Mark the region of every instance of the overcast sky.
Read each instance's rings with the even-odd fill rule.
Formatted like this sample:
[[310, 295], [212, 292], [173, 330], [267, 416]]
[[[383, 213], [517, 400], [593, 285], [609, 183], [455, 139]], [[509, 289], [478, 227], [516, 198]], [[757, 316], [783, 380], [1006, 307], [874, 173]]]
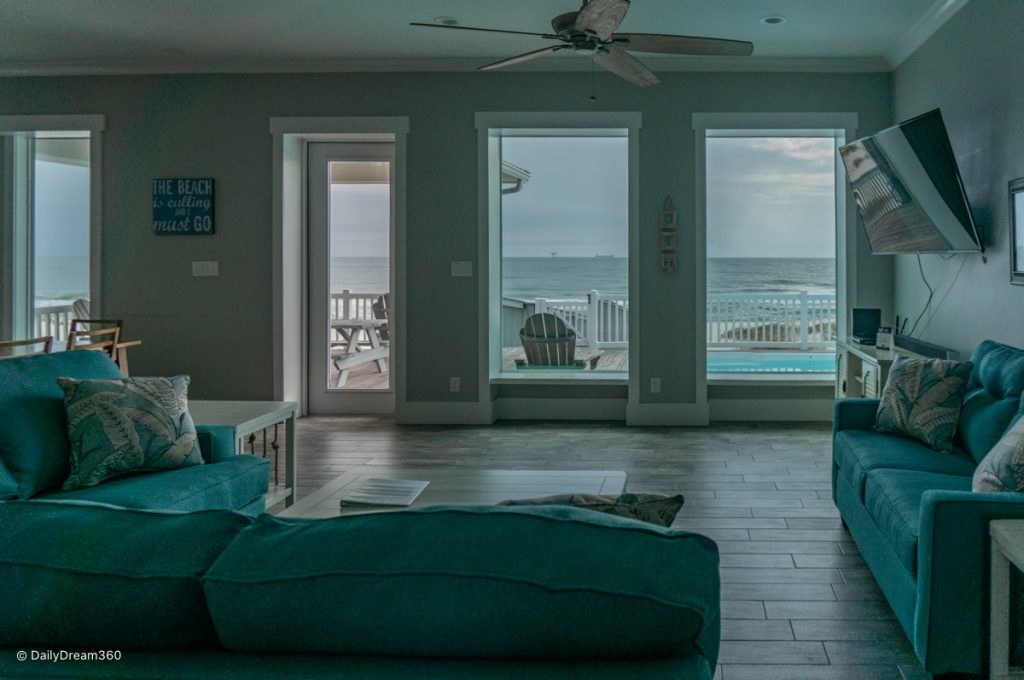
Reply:
[[592, 257], [596, 254], [627, 255], [627, 190], [628, 172], [627, 137], [580, 138], [507, 137], [502, 140], [502, 159], [529, 171], [531, 176], [520, 192], [502, 196], [502, 254], [507, 257], [548, 257], [552, 251], [563, 257]]
[[89, 168], [83, 166], [43, 161], [35, 163], [35, 187], [37, 199], [34, 203], [36, 231], [34, 244], [36, 255], [42, 257], [72, 256], [83, 257], [89, 254]]
[[835, 257], [834, 187], [834, 140], [830, 138], [763, 138], [712, 138], [708, 140], [707, 156], [708, 178], [708, 225], [707, 244], [709, 257]]
[[385, 184], [333, 184], [331, 188], [331, 257], [389, 257], [389, 233], [390, 225], [389, 186]]

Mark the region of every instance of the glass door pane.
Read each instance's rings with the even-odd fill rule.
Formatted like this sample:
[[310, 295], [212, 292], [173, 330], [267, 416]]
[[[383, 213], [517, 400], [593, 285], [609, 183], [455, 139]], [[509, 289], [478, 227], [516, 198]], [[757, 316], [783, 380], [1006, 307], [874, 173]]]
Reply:
[[388, 367], [390, 295], [390, 232], [391, 212], [390, 163], [386, 161], [330, 161], [328, 172], [330, 180], [328, 211], [329, 235], [329, 343], [331, 359], [328, 363], [328, 388], [341, 390], [390, 389], [391, 383]]
[[89, 138], [48, 136], [34, 139], [32, 196], [33, 200], [32, 220], [33, 246], [33, 336], [53, 335], [56, 341], [66, 340], [68, 320], [73, 316], [73, 303], [83, 299], [78, 308], [88, 310], [90, 275], [90, 170], [89, 166], [90, 142]]

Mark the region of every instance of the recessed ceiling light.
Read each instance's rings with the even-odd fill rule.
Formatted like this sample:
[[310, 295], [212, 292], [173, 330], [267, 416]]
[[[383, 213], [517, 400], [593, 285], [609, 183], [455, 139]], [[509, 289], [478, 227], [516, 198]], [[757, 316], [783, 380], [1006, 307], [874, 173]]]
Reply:
[[773, 15], [769, 16], [766, 16], [761, 19], [761, 22], [767, 25], [779, 25], [787, 22], [787, 18], [783, 16], [779, 15]]
[[448, 26], [455, 26], [459, 24], [458, 20], [452, 17], [448, 16], [440, 16], [433, 19], [434, 23], [443, 25]]

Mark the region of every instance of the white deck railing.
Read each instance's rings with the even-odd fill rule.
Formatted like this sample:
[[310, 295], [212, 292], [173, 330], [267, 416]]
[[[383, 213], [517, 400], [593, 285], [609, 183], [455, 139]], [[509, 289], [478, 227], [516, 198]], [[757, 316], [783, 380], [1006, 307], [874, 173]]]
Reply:
[[354, 293], [346, 289], [339, 293], [330, 293], [329, 304], [330, 319], [374, 319], [372, 305], [385, 293], [380, 292], [364, 293]]
[[831, 294], [812, 294], [802, 291], [794, 294], [709, 294], [707, 302], [707, 344], [709, 348], [733, 347], [798, 348], [833, 348], [836, 329], [836, 296]]
[[[830, 294], [812, 294], [803, 291], [789, 294], [709, 294], [707, 300], [707, 344], [709, 348], [779, 348], [822, 349], [833, 348], [836, 322], [836, 297]], [[502, 309], [503, 347], [519, 346], [518, 332], [526, 318], [535, 313], [548, 312], [560, 317], [577, 331], [577, 345], [603, 349], [622, 349], [628, 346], [628, 301], [625, 294], [603, 294], [592, 290], [586, 298], [559, 299], [537, 298], [530, 300], [504, 298]]]
[[70, 322], [73, 317], [72, 305], [37, 306], [34, 316], [34, 337], [52, 336], [55, 341], [66, 341], [70, 327]]
[[537, 298], [530, 300], [503, 298], [503, 346], [519, 346], [518, 332], [526, 318], [536, 313], [551, 313], [561, 318], [577, 332], [577, 345], [601, 349], [625, 349], [628, 345], [628, 299], [626, 294], [604, 294], [592, 289], [586, 298], [551, 299], [547, 298]]

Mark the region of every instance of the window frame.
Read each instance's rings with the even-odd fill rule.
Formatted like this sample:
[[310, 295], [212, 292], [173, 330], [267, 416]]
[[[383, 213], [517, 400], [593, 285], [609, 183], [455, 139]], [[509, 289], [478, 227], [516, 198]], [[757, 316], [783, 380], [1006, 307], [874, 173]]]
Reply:
[[[638, 239], [639, 133], [642, 121], [640, 112], [481, 112], [476, 114], [478, 141], [480, 250], [478, 254], [480, 286], [479, 317], [486, 320], [479, 338], [480, 375], [480, 394], [489, 394], [492, 385], [509, 384], [557, 384], [628, 385], [631, 401], [638, 392], [639, 311], [638, 304]], [[501, 371], [501, 308], [502, 304], [500, 154], [501, 137], [507, 134], [548, 134], [559, 137], [593, 135], [605, 132], [621, 136], [623, 129], [628, 140], [627, 233], [628, 360], [629, 372], [621, 376], [600, 373], [560, 371], [541, 376], [534, 373], [514, 374]]]
[[[691, 116], [694, 135], [695, 188], [695, 291], [696, 331], [695, 374], [697, 378], [697, 396], [699, 403], [707, 404], [707, 271], [707, 166], [706, 141], [709, 137], [760, 136], [769, 137], [832, 136], [837, 148], [847, 140], [855, 139], [858, 125], [858, 114], [846, 112], [802, 113], [696, 113]], [[845, 311], [855, 304], [857, 243], [855, 231], [847, 227], [856, 221], [838, 151], [835, 155], [835, 198], [837, 335], [843, 338], [846, 328]], [[788, 386], [834, 384], [834, 376], [819, 378], [764, 376], [753, 374], [739, 374], [735, 377], [714, 381], [736, 386], [745, 382], [762, 385], [771, 384]]]

